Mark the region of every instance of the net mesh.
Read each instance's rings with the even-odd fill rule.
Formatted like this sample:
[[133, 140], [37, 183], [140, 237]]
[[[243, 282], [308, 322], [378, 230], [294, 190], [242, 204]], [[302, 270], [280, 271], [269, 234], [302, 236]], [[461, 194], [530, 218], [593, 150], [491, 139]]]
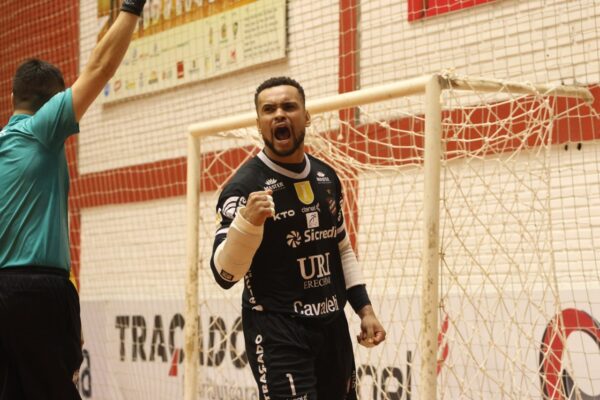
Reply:
[[[559, 128], [598, 118], [588, 104], [580, 100], [551, 98], [541, 93], [527, 96], [512, 94], [505, 88], [489, 93], [448, 89], [443, 95], [440, 239], [440, 276], [438, 390], [439, 398], [532, 398], [591, 394], [599, 381], [591, 367], [594, 358], [584, 350], [597, 340], [597, 329], [584, 318], [590, 307], [596, 307], [598, 269], [587, 266], [593, 249], [583, 243], [580, 232], [571, 231], [572, 237], [565, 236], [565, 225], [593, 227], [588, 213], [572, 213], [592, 199], [572, 195], [577, 177], [565, 157], [585, 149], [565, 141]], [[353, 123], [339, 119], [339, 110], [313, 117], [307, 140], [308, 151], [332, 165], [338, 172], [346, 193], [346, 222], [376, 309], [389, 334], [385, 345], [368, 351], [356, 345], [360, 398], [391, 399], [419, 395], [418, 378], [423, 238], [424, 134], [423, 100], [419, 95], [355, 108]], [[214, 284], [208, 264], [214, 230], [214, 209], [220, 186], [247, 159], [258, 152], [263, 143], [254, 129], [221, 133], [219, 138], [247, 139], [246, 146], [213, 150], [203, 144], [202, 151], [201, 261], [200, 298], [212, 316], [222, 305], [209, 306], [216, 299], [226, 298], [237, 308], [242, 285], [224, 295]], [[201, 382], [227, 381], [227, 373], [220, 377], [213, 368], [200, 368]], [[351, 330], [359, 331], [359, 320], [349, 311]], [[573, 310], [574, 314], [565, 322], [565, 310]], [[575, 240], [578, 246], [564, 245]]]
[[[65, 144], [70, 174], [69, 222], [73, 279], [79, 285], [85, 342], [79, 389], [84, 399], [173, 399], [183, 397], [183, 342], [186, 274], [186, 130], [190, 124], [251, 111], [255, 86], [270, 76], [288, 75], [303, 83], [308, 101], [454, 68], [460, 74], [536, 83], [586, 85], [598, 99], [600, 75], [600, 1], [528, 0], [331, 1], [267, 0], [150, 0], [124, 64], [139, 67], [136, 74], [123, 78], [122, 69], [107, 89], [122, 91], [140, 84], [150, 91], [107, 102], [103, 92], [80, 122], [81, 132]], [[576, 101], [535, 96], [521, 99], [507, 90], [493, 94], [445, 92], [441, 221], [440, 309], [439, 398], [539, 398], [542, 391], [553, 399], [600, 395], [598, 335], [598, 220], [600, 213], [599, 123], [593, 112]], [[348, 193], [347, 214], [352, 241], [367, 274], [370, 291], [388, 331], [388, 345], [369, 352], [357, 347], [361, 400], [418, 397], [418, 351], [422, 200], [423, 100], [418, 96], [316, 116], [309, 149], [339, 170]], [[11, 114], [11, 78], [21, 59], [38, 56], [62, 68], [67, 85], [71, 85], [117, 13], [120, 0], [2, 1], [0, 20], [0, 113], [5, 125]], [[238, 324], [240, 288], [220, 292], [202, 270], [200, 399], [256, 399], [256, 390], [243, 357], [242, 335]], [[201, 263], [205, 269], [214, 223], [214, 193], [241, 162], [261, 146], [251, 132], [240, 132], [237, 140], [217, 138], [203, 140], [203, 166], [212, 173], [203, 175]], [[252, 20], [269, 29], [283, 53], [244, 67], [170, 86], [157, 81], [181, 82], [181, 65], [186, 78], [198, 76], [201, 67], [226, 67], [247, 48], [255, 55], [265, 48], [258, 41], [241, 45], [240, 15], [245, 6], [254, 7]], [[598, 112], [598, 100], [591, 107]]]

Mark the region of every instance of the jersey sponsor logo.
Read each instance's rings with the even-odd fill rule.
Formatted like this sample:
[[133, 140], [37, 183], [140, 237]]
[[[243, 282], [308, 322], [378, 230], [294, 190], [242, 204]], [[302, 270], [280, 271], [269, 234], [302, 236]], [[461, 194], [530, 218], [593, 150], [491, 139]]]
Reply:
[[223, 202], [223, 207], [219, 210], [222, 215], [230, 219], [234, 218], [238, 208], [246, 204], [246, 200], [244, 197], [236, 196], [231, 196]]
[[294, 311], [298, 314], [308, 316], [316, 316], [323, 315], [335, 312], [339, 310], [339, 306], [337, 298], [338, 296], [334, 295], [330, 297], [326, 297], [323, 301], [316, 303], [304, 303], [301, 301], [295, 301], [293, 305]]
[[334, 238], [337, 236], [336, 227], [334, 226], [330, 228], [321, 230], [309, 229], [304, 231], [304, 243], [307, 243], [311, 242], [325, 239]]
[[327, 286], [331, 284], [331, 279], [330, 275], [325, 277], [319, 278], [306, 281], [303, 283], [303, 287], [305, 290], [314, 288], [318, 288]]
[[262, 344], [263, 340], [262, 335], [258, 334], [255, 338], [254, 342], [256, 346], [255, 353], [257, 358], [259, 381], [259, 387], [263, 395], [265, 400], [271, 399], [268, 395], [269, 391], [267, 379], [267, 368], [265, 364], [264, 355], [264, 348]]
[[316, 175], [317, 175], [316, 179], [318, 183], [322, 183], [327, 184], [331, 183], [331, 182], [330, 178], [320, 171], [318, 171]]
[[306, 214], [307, 213], [317, 211], [317, 212], [321, 212], [320, 205], [321, 204], [317, 202], [315, 205], [313, 205], [305, 207], [302, 208], [301, 211]]
[[304, 289], [309, 289], [327, 286], [331, 284], [331, 272], [329, 258], [330, 253], [328, 252], [322, 254], [318, 254], [307, 257], [298, 258], [297, 261], [300, 273], [304, 281]]
[[283, 182], [278, 182], [276, 178], [270, 178], [265, 181], [265, 183], [264, 190], [268, 190], [270, 189], [275, 192], [275, 191], [283, 189], [285, 186]]
[[320, 278], [331, 275], [329, 263], [329, 257], [330, 253], [326, 252], [325, 254], [318, 254], [307, 257], [298, 258], [297, 260], [300, 271], [302, 276], [304, 280], [309, 280], [315, 278], [315, 277]]
[[306, 214], [307, 227], [310, 229], [317, 228], [319, 227], [319, 216], [318, 212], [311, 212]]
[[299, 246], [303, 243], [308, 243], [325, 239], [328, 239], [337, 237], [337, 231], [335, 226], [328, 229], [317, 230], [319, 229], [308, 229], [304, 231], [302, 236], [298, 231], [290, 231], [286, 236], [286, 241], [288, 245], [293, 248], [297, 248]]
[[295, 190], [298, 198], [303, 204], [308, 205], [312, 204], [314, 201], [314, 194], [311, 186], [309, 181], [303, 181], [301, 182], [294, 183]]
[[290, 210], [286, 210], [278, 213], [274, 215], [273, 219], [275, 220], [273, 221], [279, 221], [287, 218], [290, 217], [290, 218], [295, 216], [295, 210], [291, 209]]
[[287, 234], [286, 239], [287, 245], [293, 248], [299, 247], [298, 246], [302, 243], [302, 240], [299, 232], [295, 231], [291, 231], [291, 232]]
[[249, 301], [254, 307], [252, 308], [256, 308], [256, 299], [254, 295], [253, 288], [251, 282], [252, 274], [249, 270], [244, 277], [244, 281], [249, 295]]

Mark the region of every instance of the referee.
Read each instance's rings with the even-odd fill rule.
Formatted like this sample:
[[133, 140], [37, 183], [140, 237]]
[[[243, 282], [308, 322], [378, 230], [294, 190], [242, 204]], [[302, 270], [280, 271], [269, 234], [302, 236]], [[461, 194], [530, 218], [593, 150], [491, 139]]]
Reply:
[[82, 358], [82, 343], [79, 299], [75, 288], [69, 279], [70, 267], [67, 200], [69, 188], [69, 178], [64, 148], [65, 139], [79, 132], [78, 122], [114, 73], [124, 56], [146, 0], [124, 0], [120, 14], [107, 33], [96, 46], [86, 67], [71, 87], [66, 89], [62, 74], [58, 68], [42, 60], [30, 59], [21, 64], [14, 75], [12, 96], [14, 112], [8, 123], [0, 132], [0, 400], [61, 400], [80, 399], [75, 381]]

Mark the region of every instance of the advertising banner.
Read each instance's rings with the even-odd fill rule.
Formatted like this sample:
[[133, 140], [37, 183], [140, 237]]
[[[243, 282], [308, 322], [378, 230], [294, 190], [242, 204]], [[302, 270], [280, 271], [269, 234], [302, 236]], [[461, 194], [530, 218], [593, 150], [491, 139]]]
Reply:
[[[572, 387], [575, 383], [586, 398], [599, 398], [600, 370], [594, 367], [600, 359], [600, 309], [597, 303], [590, 308], [589, 298], [600, 298], [600, 290], [589, 290], [560, 292], [563, 308], [556, 311], [554, 301], [544, 299], [541, 293], [531, 293], [521, 301], [512, 292], [506, 295], [514, 304], [494, 296], [482, 297], [476, 307], [457, 295], [445, 298], [445, 311], [440, 318], [438, 378], [438, 390], [443, 390], [446, 398], [462, 398], [467, 392], [473, 394], [485, 386], [487, 399], [503, 399], [509, 393], [517, 393], [528, 398], [539, 398], [543, 390], [554, 400], [563, 399], [551, 390], [562, 380]], [[137, 400], [182, 398], [184, 367], [184, 302], [151, 300], [122, 302], [82, 302], [82, 320], [85, 339], [83, 364], [80, 373], [80, 391], [84, 399]], [[361, 400], [402, 399], [418, 400], [419, 370], [418, 342], [419, 334], [419, 305], [405, 298], [373, 298], [387, 331], [387, 339], [383, 344], [372, 349], [356, 346], [358, 389]], [[239, 302], [211, 299], [201, 303], [200, 318], [198, 399], [221, 400], [258, 400], [258, 393], [245, 354]], [[352, 337], [358, 334], [360, 323], [347, 306]], [[547, 356], [548, 349], [563, 357]]]
[[[148, 0], [133, 39], [124, 60], [115, 75], [106, 86], [101, 99], [106, 103], [171, 88], [188, 83], [209, 79], [253, 66], [286, 58], [286, 0]], [[119, 5], [116, 0], [98, 0], [100, 32], [98, 39], [102, 37], [116, 17]]]

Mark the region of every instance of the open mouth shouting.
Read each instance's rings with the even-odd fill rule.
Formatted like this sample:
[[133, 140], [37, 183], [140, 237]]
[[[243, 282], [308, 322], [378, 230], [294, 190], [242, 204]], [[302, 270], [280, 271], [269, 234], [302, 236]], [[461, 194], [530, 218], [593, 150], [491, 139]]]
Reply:
[[273, 132], [273, 136], [275, 140], [280, 141], [287, 141], [292, 138], [292, 133], [290, 129], [287, 125], [279, 125], [274, 128]]
[[296, 137], [292, 128], [286, 124], [280, 124], [272, 128], [271, 133], [271, 141], [264, 137], [265, 145], [276, 155], [282, 157], [286, 157], [294, 153], [302, 144], [304, 140], [304, 132], [300, 132], [299, 137]]

